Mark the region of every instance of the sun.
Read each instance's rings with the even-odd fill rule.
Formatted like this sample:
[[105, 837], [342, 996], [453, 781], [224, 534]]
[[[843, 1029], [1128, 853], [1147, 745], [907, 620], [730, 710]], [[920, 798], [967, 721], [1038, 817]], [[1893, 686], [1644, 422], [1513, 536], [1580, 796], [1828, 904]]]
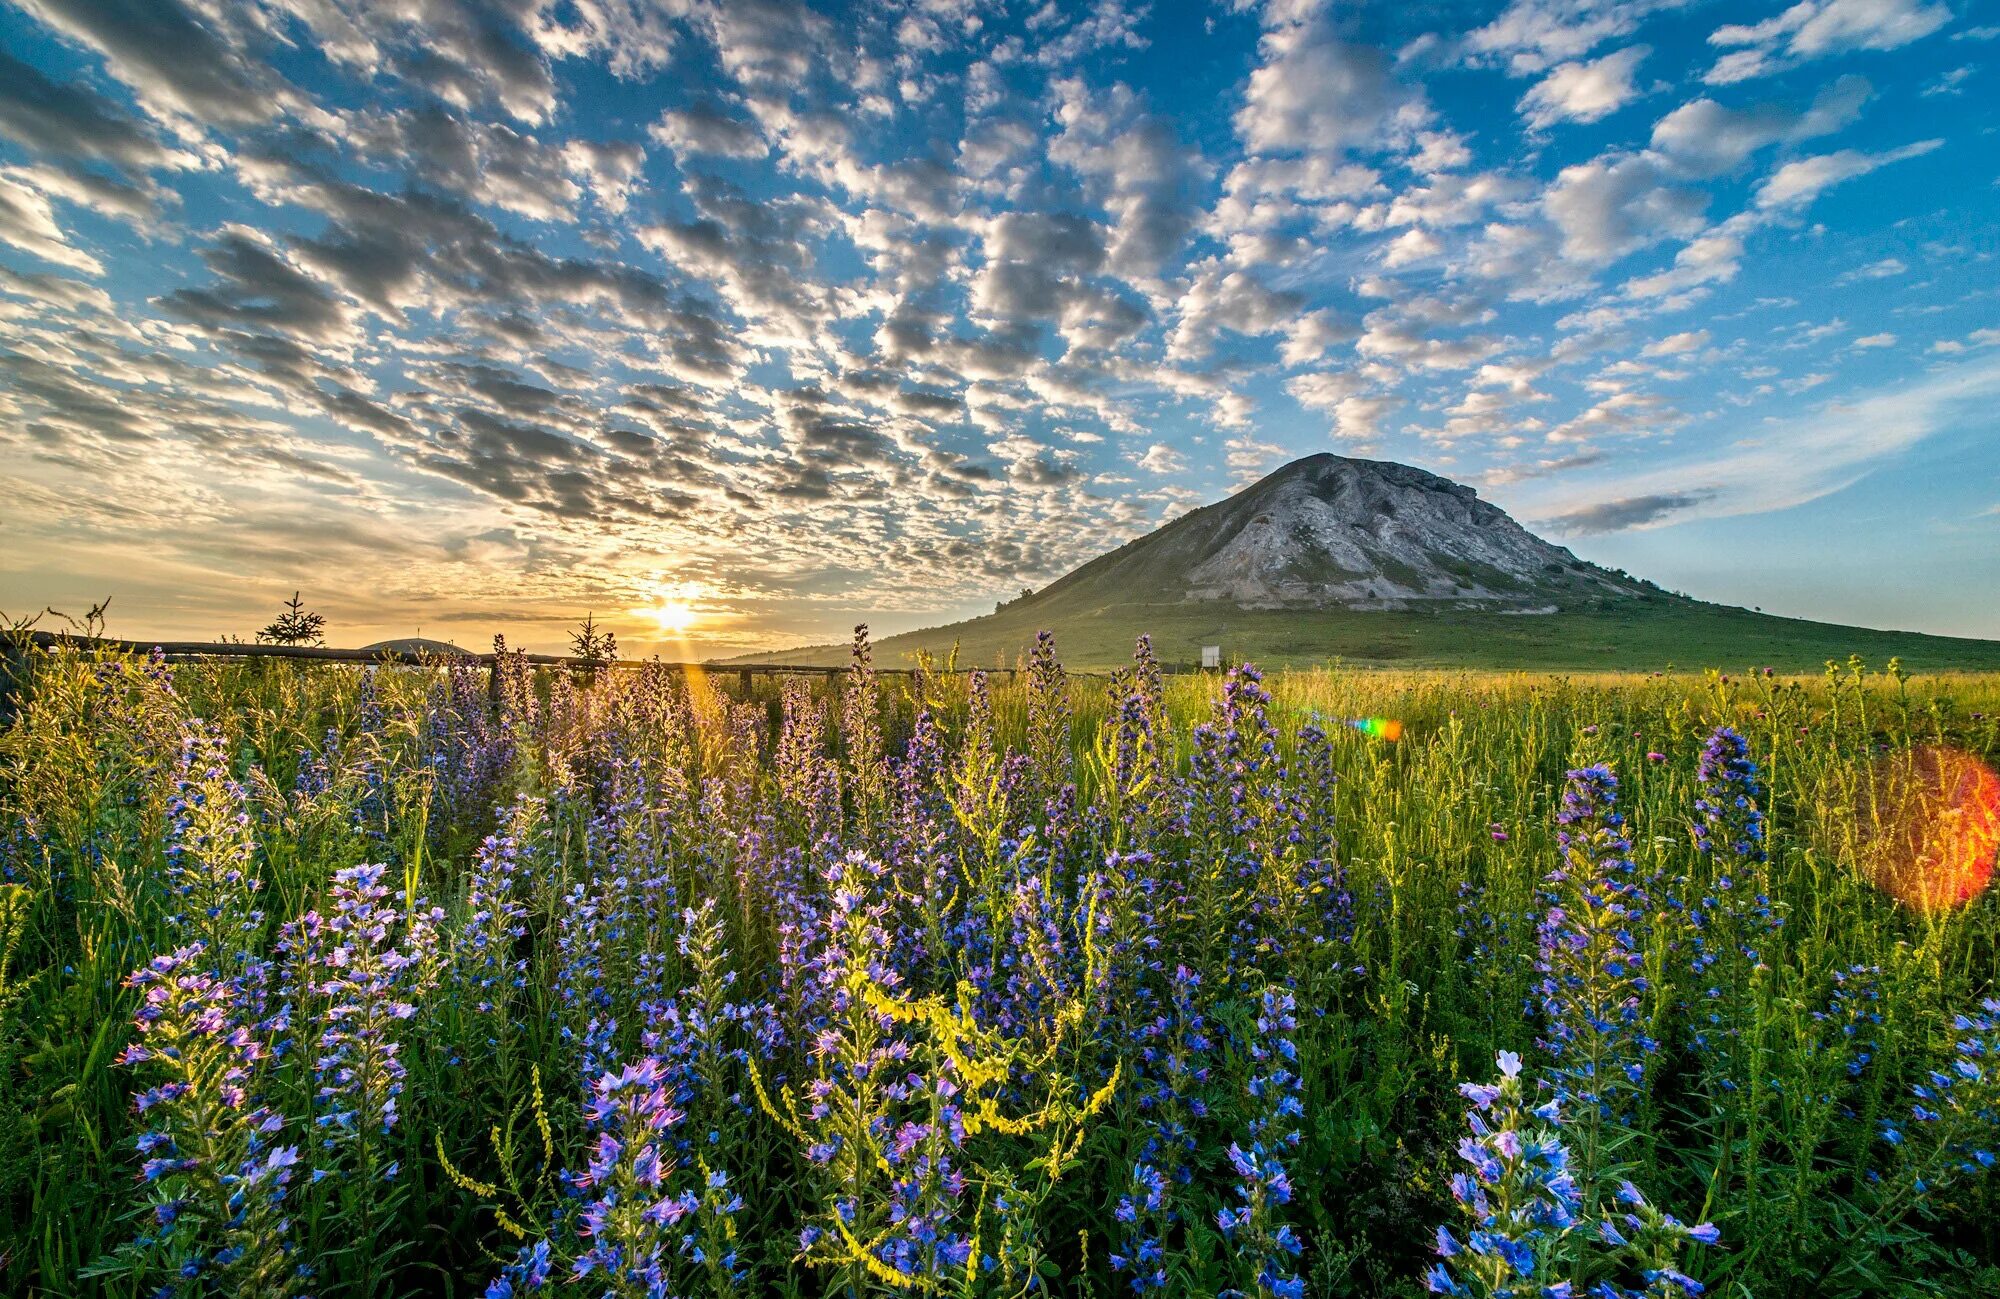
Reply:
[[648, 615], [654, 619], [665, 633], [676, 636], [684, 635], [694, 626], [698, 619], [696, 611], [683, 601], [670, 598], [647, 610]]

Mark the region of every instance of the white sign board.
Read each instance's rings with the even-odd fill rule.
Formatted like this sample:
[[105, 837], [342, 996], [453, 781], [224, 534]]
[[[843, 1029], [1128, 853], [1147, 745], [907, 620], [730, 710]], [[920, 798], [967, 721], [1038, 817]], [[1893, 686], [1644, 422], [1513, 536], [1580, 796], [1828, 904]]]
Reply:
[[1204, 645], [1201, 650], [1201, 666], [1205, 669], [1216, 669], [1221, 667], [1221, 647], [1216, 645]]

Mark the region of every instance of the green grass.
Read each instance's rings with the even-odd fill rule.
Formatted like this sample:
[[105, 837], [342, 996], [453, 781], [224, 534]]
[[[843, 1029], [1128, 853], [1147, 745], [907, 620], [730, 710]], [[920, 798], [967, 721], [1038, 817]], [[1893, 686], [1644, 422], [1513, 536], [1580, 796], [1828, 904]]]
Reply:
[[[1120, 714], [1104, 680], [1074, 680], [1039, 697], [1018, 680], [995, 687], [988, 731], [964, 677], [882, 681], [879, 709], [843, 711], [850, 680], [789, 684], [795, 718], [829, 710], [782, 758], [786, 706], [775, 683], [627, 672], [513, 682], [497, 719], [512, 756], [469, 797], [453, 795], [446, 741], [486, 715], [484, 682], [465, 676], [454, 704], [430, 668], [362, 673], [342, 666], [212, 662], [175, 669], [170, 692], [134, 659], [36, 652], [18, 718], [0, 729], [0, 1268], [0, 1295], [140, 1298], [163, 1280], [163, 1253], [127, 1248], [152, 1219], [131, 1096], [161, 1075], [119, 1063], [138, 1004], [125, 976], [186, 940], [184, 900], [167, 885], [179, 737], [199, 718], [223, 740], [237, 791], [214, 780], [215, 810], [243, 813], [264, 916], [251, 941], [268, 954], [280, 923], [327, 904], [336, 869], [384, 860], [393, 886], [441, 907], [439, 965], [400, 1036], [409, 1075], [389, 1148], [402, 1172], [380, 1188], [311, 1136], [304, 1047], [256, 1074], [327, 1179], [294, 1186], [290, 1236], [321, 1297], [479, 1294], [519, 1243], [500, 1217], [538, 1231], [571, 1203], [555, 1173], [589, 1162], [577, 1043], [600, 1012], [619, 1020], [619, 1048], [638, 1056], [642, 978], [705, 999], [676, 908], [716, 902], [733, 998], [795, 1012], [778, 981], [798, 901], [827, 905], [822, 874], [851, 847], [884, 867], [860, 886], [901, 925], [974, 897], [1000, 915], [1038, 896], [1072, 897], [1118, 853], [1144, 852], [1175, 905], [1106, 917], [1105, 946], [1157, 944], [1158, 968], [1120, 973], [1142, 997], [1056, 998], [1046, 1026], [969, 1053], [1015, 1051], [1021, 1085], [1042, 1066], [1088, 1093], [1160, 1006], [1161, 975], [1183, 961], [1204, 972], [1216, 1040], [1181, 1224], [1169, 1232], [1173, 1299], [1245, 1285], [1242, 1252], [1207, 1225], [1235, 1195], [1225, 1151], [1245, 1131], [1252, 975], [1298, 989], [1304, 1136], [1289, 1165], [1309, 1299], [1417, 1299], [1438, 1224], [1463, 1226], [1447, 1188], [1465, 1129], [1460, 1083], [1492, 1080], [1496, 1050], [1519, 1051], [1545, 1075], [1534, 998], [1538, 893], [1561, 858], [1555, 815], [1568, 767], [1615, 766], [1636, 870], [1658, 902], [1645, 922], [1645, 1023], [1661, 1041], [1629, 1139], [1611, 1154], [1661, 1207], [1724, 1233], [1688, 1264], [1723, 1299], [1938, 1299], [2000, 1293], [2000, 1176], [1950, 1175], [1924, 1200], [1904, 1198], [1925, 1134], [1892, 1151], [1877, 1135], [1963, 1036], [1953, 1018], [1997, 991], [2000, 894], [1927, 916], [1897, 906], [1856, 868], [1880, 822], [1868, 775], [1883, 753], [1940, 742], [2000, 762], [2000, 676], [1815, 671], [1805, 676], [1314, 669], [1270, 674], [1271, 755], [1245, 804], [1301, 835], [1230, 829], [1226, 776], [1196, 778], [1197, 724], [1219, 720], [1216, 677], [1168, 678], [1159, 732], [1162, 767], [1121, 785], [1114, 754]], [[1106, 1261], [1122, 1230], [1112, 1212], [1156, 1112], [1127, 1072], [1049, 1178], [1050, 1136], [981, 1132], [956, 1153], [970, 1189], [959, 1220], [994, 1250], [1015, 1231], [1059, 1299], [1130, 1293]], [[742, 1194], [743, 1295], [890, 1295], [878, 1274], [798, 1263], [799, 1229], [848, 1191], [751, 1092], [813, 1082], [812, 1034], [796, 1026], [754, 1079], [716, 1055], [716, 1085], [690, 1089], [691, 1129], [726, 1133], [705, 1150]], [[1720, 1090], [1692, 1041], [1711, 982], [1693, 971], [1690, 909], [1728, 868], [1692, 846], [1697, 754], [1713, 726], [1739, 728], [1761, 773], [1770, 859], [1740, 873], [1785, 919], [1723, 1001], [1745, 1025], [1740, 1089]], [[499, 992], [501, 1018], [470, 1009], [477, 854], [522, 792], [544, 801], [533, 831], [519, 834], [522, 986]], [[921, 702], [942, 728], [932, 785], [884, 786], [842, 719], [867, 715], [898, 754]], [[602, 990], [615, 1009], [564, 1000], [565, 934], [589, 931], [576, 899], [623, 910]], [[1280, 940], [1239, 963], [1226, 937], [1250, 924], [1245, 893], [1267, 887], [1327, 943]], [[1834, 1012], [1837, 975], [1859, 965], [1882, 999], [1865, 1068]], [[974, 958], [947, 944], [905, 991], [954, 998]], [[1020, 779], [1075, 786], [1080, 816], [1063, 831]], [[1050, 950], [1024, 941], [1019, 969], [1075, 970], [1077, 943]], [[1404, 740], [1389, 745], [1336, 723], [1372, 715], [1403, 720]], [[884, 1179], [857, 1165], [862, 1215], [887, 1213]], [[934, 1037], [910, 1024], [910, 1069], [939, 1069]], [[949, 1293], [1022, 1299], [996, 1272]], [[1285, 891], [1330, 865], [1339, 881], [1302, 899]], [[678, 1265], [681, 1295], [732, 1292]], [[988, 1210], [1002, 1185], [1029, 1211], [1005, 1222]], [[1314, 766], [1311, 720], [1336, 722]], [[1345, 922], [1324, 920], [1335, 891], [1351, 899]], [[559, 1276], [582, 1242], [558, 1232]], [[1004, 777], [996, 748], [1033, 753]], [[878, 1097], [885, 1121], [921, 1107]], [[1119, 1026], [1086, 1049], [1071, 1035]], [[323, 759], [324, 785], [296, 778]], [[644, 889], [620, 882], [637, 858]]]
[[[1052, 629], [1065, 662], [1075, 668], [1104, 669], [1126, 661], [1136, 634], [1149, 633], [1163, 661], [1173, 665], [1198, 662], [1201, 645], [1220, 644], [1228, 661], [1252, 661], [1268, 668], [1317, 666], [1337, 661], [1351, 665], [1546, 671], [1655, 671], [1770, 666], [1787, 673], [1817, 672], [1826, 661], [1858, 656], [1878, 665], [1898, 656], [1911, 671], [2000, 671], [2000, 643], [1817, 623], [1662, 597], [1655, 601], [1626, 601], [1611, 608], [1532, 616], [1443, 611], [1245, 610], [1222, 604], [1120, 605], [1072, 611], [1027, 605], [969, 621], [887, 638], [877, 644], [879, 663], [905, 665], [920, 651], [944, 657], [956, 646], [961, 664], [1012, 667], [1023, 657], [1037, 630]], [[839, 665], [847, 655], [845, 645], [784, 649], [733, 661]]]

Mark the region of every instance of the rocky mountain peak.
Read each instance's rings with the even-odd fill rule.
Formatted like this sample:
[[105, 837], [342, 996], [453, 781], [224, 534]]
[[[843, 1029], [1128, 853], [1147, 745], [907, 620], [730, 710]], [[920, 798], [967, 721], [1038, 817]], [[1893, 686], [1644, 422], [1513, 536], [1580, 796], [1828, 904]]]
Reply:
[[1394, 609], [1428, 607], [1483, 608], [1539, 614], [1589, 598], [1638, 593], [1638, 584], [1580, 561], [1567, 550], [1536, 537], [1470, 488], [1414, 466], [1321, 453], [1293, 462], [1216, 504], [1199, 509], [1075, 571], [1041, 593], [1049, 599], [1087, 597], [1096, 592], [1115, 600], [1226, 602], [1244, 608], [1307, 608]]

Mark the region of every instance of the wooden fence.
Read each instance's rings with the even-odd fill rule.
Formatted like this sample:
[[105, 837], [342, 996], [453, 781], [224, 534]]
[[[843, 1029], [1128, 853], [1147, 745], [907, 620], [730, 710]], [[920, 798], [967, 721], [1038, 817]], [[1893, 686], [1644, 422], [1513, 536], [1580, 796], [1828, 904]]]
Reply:
[[[334, 663], [415, 666], [471, 665], [487, 670], [490, 690], [497, 693], [499, 674], [495, 669], [498, 654], [465, 652], [415, 656], [394, 650], [367, 650], [229, 642], [136, 641], [58, 632], [0, 633], [0, 721], [11, 716], [13, 690], [23, 674], [21, 660], [28, 648], [69, 647], [144, 655], [157, 649], [168, 661], [195, 661], [207, 659], [276, 659]], [[599, 664], [571, 656], [508, 652], [508, 657], [531, 664], [556, 667], [628, 669], [652, 664], [672, 671], [701, 673], [713, 677], [736, 673], [741, 688], [748, 693], [756, 677], [829, 676], [847, 672], [846, 666], [775, 664], [720, 664], [621, 659]], [[1013, 676], [1021, 669], [1012, 667], [968, 668], [950, 669], [961, 674], [976, 671]], [[876, 673], [895, 677], [915, 674], [914, 668], [878, 667]], [[1070, 672], [1070, 676], [1093, 677], [1102, 673]]]

